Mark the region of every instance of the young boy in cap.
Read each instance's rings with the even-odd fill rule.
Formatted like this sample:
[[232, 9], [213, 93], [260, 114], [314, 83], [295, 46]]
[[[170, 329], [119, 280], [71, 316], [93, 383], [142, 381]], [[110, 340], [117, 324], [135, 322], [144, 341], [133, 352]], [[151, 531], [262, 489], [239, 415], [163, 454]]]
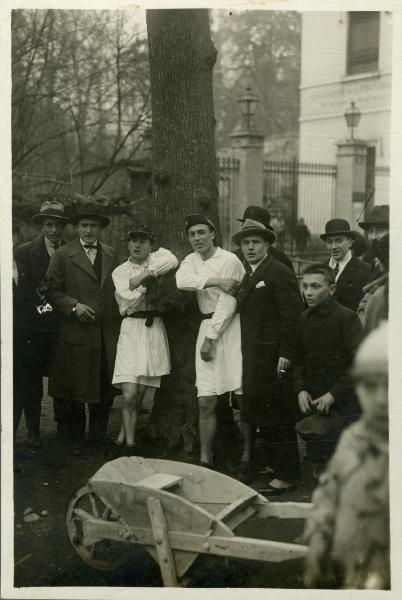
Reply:
[[313, 495], [313, 508], [307, 521], [304, 535], [305, 541], [309, 546], [305, 567], [305, 584], [307, 588], [328, 586], [346, 589], [390, 589], [390, 537], [389, 492], [388, 395], [388, 334], [387, 324], [383, 323], [366, 338], [357, 353], [353, 371], [357, 393], [362, 409], [362, 417], [344, 432], [325, 473], [321, 476], [319, 485]]
[[177, 267], [178, 261], [171, 252], [163, 248], [152, 251], [155, 235], [143, 226], [139, 226], [128, 234], [129, 259], [113, 271], [112, 276], [116, 290], [115, 294], [123, 320], [121, 325], [112, 384], [122, 388], [123, 403], [122, 410], [122, 425], [116, 442], [118, 449], [123, 450], [124, 442], [126, 446], [125, 452], [129, 456], [137, 454], [136, 439], [136, 431], [138, 416], [146, 390], [150, 387], [159, 388], [161, 377], [170, 373], [170, 362], [168, 341], [161, 315], [156, 314], [147, 299], [147, 281], [164, 275]]
[[334, 295], [338, 302], [355, 311], [363, 295], [362, 288], [368, 283], [370, 276], [370, 268], [367, 264], [352, 256], [351, 247], [356, 237], [355, 232], [351, 230], [348, 222], [343, 219], [336, 218], [326, 222], [325, 231], [320, 237], [326, 244], [330, 258], [328, 263], [334, 273], [336, 288]]
[[215, 245], [216, 233], [214, 224], [204, 215], [192, 214], [186, 218], [186, 231], [190, 243], [194, 251], [183, 260], [176, 274], [176, 280], [178, 289], [196, 292], [199, 309], [203, 314], [196, 345], [196, 383], [199, 407], [200, 463], [206, 466], [213, 466], [213, 445], [217, 424], [217, 397], [228, 392], [241, 393], [242, 377], [242, 368], [239, 315], [236, 314], [236, 300], [233, 295], [245, 272], [241, 261], [233, 254]]
[[58, 315], [50, 310], [40, 314], [38, 307], [42, 301], [40, 290], [51, 258], [58, 247], [64, 244], [62, 234], [68, 219], [65, 215], [63, 204], [55, 200], [43, 202], [38, 213], [31, 218], [32, 222], [40, 227], [41, 233], [31, 241], [18, 246], [14, 251], [14, 259], [18, 268], [19, 278], [18, 284], [19, 308], [14, 314], [14, 328], [18, 328], [21, 343], [18, 361], [14, 366], [19, 369], [14, 381], [14, 436], [17, 431], [22, 412], [24, 411], [28, 430], [28, 442], [35, 448], [40, 447], [40, 428], [41, 402], [43, 394], [43, 377], [49, 375], [51, 362], [56, 346], [59, 323]]
[[314, 464], [315, 476], [319, 473], [332, 454], [342, 429], [360, 414], [359, 408], [354, 393], [352, 381], [348, 372], [362, 338], [362, 326], [356, 313], [338, 303], [334, 296], [335, 286], [333, 270], [326, 265], [315, 264], [306, 268], [303, 274], [302, 285], [303, 293], [308, 306], [301, 316], [301, 330], [299, 356], [294, 365], [293, 376], [299, 407], [303, 417], [296, 425], [296, 429], [301, 438], [307, 442], [307, 459]]

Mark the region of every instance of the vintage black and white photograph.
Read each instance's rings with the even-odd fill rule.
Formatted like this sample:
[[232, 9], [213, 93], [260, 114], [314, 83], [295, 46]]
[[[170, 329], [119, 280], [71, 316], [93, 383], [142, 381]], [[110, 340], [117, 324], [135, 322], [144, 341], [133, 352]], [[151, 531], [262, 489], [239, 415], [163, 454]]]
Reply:
[[30, 589], [44, 589], [44, 597], [64, 597], [62, 590], [109, 588], [266, 588], [297, 590], [391, 590], [388, 382], [392, 79], [395, 14], [392, 10], [353, 10], [303, 10], [247, 8], [50, 8], [18, 7], [10, 11], [11, 85], [10, 89], [12, 206], [9, 287], [13, 315], [2, 312], [2, 326], [11, 325], [9, 406], [9, 454], [13, 456], [10, 488], [12, 543], [7, 549], [13, 597], [30, 598]]

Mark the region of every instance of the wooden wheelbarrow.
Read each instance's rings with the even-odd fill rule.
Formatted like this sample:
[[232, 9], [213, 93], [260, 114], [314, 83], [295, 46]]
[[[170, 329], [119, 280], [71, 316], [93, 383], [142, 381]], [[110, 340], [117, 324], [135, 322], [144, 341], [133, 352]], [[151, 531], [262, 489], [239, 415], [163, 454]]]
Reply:
[[91, 566], [101, 570], [112, 570], [126, 563], [132, 554], [132, 544], [140, 544], [158, 561], [164, 586], [179, 586], [184, 584], [184, 577], [199, 554], [203, 554], [261, 561], [278, 562], [303, 557], [307, 550], [307, 546], [236, 536], [235, 529], [251, 517], [305, 518], [311, 509], [311, 504], [291, 502], [271, 502], [251, 488], [221, 473], [195, 465], [172, 461], [134, 457], [124, 457], [104, 464], [88, 482], [87, 486], [80, 488], [69, 502], [66, 514], [66, 524], [69, 540], [80, 557]]

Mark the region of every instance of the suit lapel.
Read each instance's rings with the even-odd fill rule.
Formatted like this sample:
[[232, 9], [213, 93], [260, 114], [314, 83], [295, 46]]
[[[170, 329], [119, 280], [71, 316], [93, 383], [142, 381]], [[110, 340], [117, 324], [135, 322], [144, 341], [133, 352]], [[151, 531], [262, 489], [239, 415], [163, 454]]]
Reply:
[[102, 253], [102, 263], [101, 284], [102, 288], [105, 283], [106, 279], [110, 273], [115, 259], [114, 255], [109, 252], [101, 243], [100, 246]]
[[343, 270], [340, 275], [336, 283], [336, 292], [339, 293], [353, 277], [355, 271], [355, 267], [353, 257], [352, 257]]
[[72, 262], [81, 268], [89, 275], [95, 279], [95, 281], [98, 281], [94, 270], [81, 245], [79, 238], [72, 243], [70, 251], [70, 255]]
[[245, 302], [248, 296], [255, 287], [260, 280], [262, 275], [266, 270], [269, 266], [272, 261], [272, 258], [269, 254], [260, 264], [255, 271], [250, 274], [246, 274], [243, 279], [237, 296], [238, 300], [239, 308], [241, 309]]

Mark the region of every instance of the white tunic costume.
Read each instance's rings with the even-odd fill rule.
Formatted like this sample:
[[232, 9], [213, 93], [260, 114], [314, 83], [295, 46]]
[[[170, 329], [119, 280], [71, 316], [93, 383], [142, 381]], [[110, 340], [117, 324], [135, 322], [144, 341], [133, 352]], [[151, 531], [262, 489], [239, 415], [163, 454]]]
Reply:
[[[239, 316], [236, 312], [237, 301], [234, 297], [217, 287], [204, 288], [205, 284], [209, 278], [230, 278], [241, 281], [245, 272], [244, 268], [240, 260], [232, 253], [218, 247], [211, 258], [204, 261], [199, 253], [192, 253], [183, 260], [176, 274], [176, 282], [179, 289], [189, 291], [196, 291], [199, 309], [204, 314], [213, 313], [212, 318], [203, 320], [200, 327], [196, 345], [196, 384], [198, 396], [220, 395], [230, 391], [241, 391], [242, 379], [242, 366], [240, 320]], [[206, 336], [214, 340], [212, 361], [202, 361], [200, 350]]]
[[[117, 349], [114, 373], [112, 383], [118, 386], [124, 383], [138, 383], [155, 387], [160, 387], [160, 376], [170, 373], [170, 361], [168, 341], [162, 318], [155, 317], [151, 326], [147, 327], [143, 318], [128, 318], [122, 320]], [[129, 259], [113, 271], [112, 276], [116, 288], [115, 293], [121, 315], [130, 315], [139, 311], [152, 310], [152, 306], [148, 305], [146, 298], [146, 288], [142, 285], [134, 290], [129, 290], [129, 280], [147, 269], [156, 277], [164, 274], [177, 267], [178, 262], [175, 256], [168, 250], [161, 248], [157, 251], [152, 252], [144, 263], [136, 264]]]

